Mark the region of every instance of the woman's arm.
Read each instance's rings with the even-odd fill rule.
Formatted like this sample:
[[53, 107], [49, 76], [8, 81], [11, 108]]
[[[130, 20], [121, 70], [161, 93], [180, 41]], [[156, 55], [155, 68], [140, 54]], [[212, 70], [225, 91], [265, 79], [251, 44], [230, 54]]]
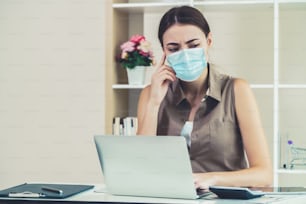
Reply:
[[196, 186], [206, 188], [210, 185], [239, 186], [268, 186], [272, 185], [273, 177], [271, 161], [267, 143], [262, 125], [261, 123], [260, 116], [254, 96], [247, 82], [241, 79], [236, 79], [234, 83], [235, 101], [235, 107], [244, 146], [246, 152], [250, 167], [246, 169], [228, 172], [214, 172], [194, 174]]
[[156, 104], [152, 103], [152, 99], [150, 102], [150, 96], [151, 84], [144, 89], [142, 91], [139, 98], [138, 105], [137, 115], [138, 121], [138, 126], [137, 135], [156, 135], [157, 127], [157, 121], [159, 106], [159, 104]]
[[138, 105], [137, 115], [138, 121], [138, 126], [137, 135], [156, 135], [157, 129], [158, 112], [161, 103], [167, 92], [170, 82], [174, 81], [176, 78], [175, 74], [172, 68], [164, 64], [166, 57], [164, 53], [159, 65], [156, 70], [152, 75], [151, 84], [144, 89], [142, 91], [139, 98]]

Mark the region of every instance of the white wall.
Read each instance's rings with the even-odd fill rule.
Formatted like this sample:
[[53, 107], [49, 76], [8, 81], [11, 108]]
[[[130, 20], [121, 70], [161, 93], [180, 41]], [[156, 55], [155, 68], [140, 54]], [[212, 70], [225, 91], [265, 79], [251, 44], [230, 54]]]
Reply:
[[100, 134], [104, 132], [104, 70], [105, 66], [104, 33], [104, 0], [20, 0], [16, 1], [6, 0], [0, 0], [0, 7], [0, 188], [6, 187], [24, 182], [36, 181], [49, 182], [96, 183], [102, 182], [102, 176], [93, 141], [93, 134]]

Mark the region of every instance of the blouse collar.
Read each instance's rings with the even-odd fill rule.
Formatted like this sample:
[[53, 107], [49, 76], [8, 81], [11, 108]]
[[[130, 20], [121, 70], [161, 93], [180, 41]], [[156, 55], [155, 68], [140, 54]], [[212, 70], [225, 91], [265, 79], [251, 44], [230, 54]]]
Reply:
[[[208, 65], [207, 70], [208, 68], [208, 88], [206, 94], [202, 100], [203, 101], [205, 101], [209, 97], [214, 99], [219, 102], [221, 101], [222, 84], [220, 80], [222, 80], [223, 76], [214, 68]], [[181, 86], [180, 85], [180, 80], [178, 79], [173, 82], [171, 87], [173, 95], [173, 100], [176, 105], [179, 105], [182, 101], [186, 99], [186, 97]]]

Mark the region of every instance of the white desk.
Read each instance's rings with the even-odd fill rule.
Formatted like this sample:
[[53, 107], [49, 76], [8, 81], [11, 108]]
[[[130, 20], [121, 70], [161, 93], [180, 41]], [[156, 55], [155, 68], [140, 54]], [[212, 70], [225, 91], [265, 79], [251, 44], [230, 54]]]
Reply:
[[[54, 203], [57, 201], [63, 201], [69, 203], [105, 203], [147, 203], [182, 204], [235, 204], [239, 203], [250, 204], [255, 204], [275, 203], [280, 204], [287, 203], [302, 204], [306, 204], [306, 195], [268, 195], [258, 198], [247, 200], [237, 200], [219, 199], [213, 194], [207, 197], [201, 199], [193, 200], [172, 199], [160, 198], [137, 197], [123, 196], [117, 196], [111, 195], [105, 192], [105, 187], [102, 185], [96, 185], [94, 189], [89, 190], [68, 198], [56, 200], [52, 199], [22, 199], [28, 203], [41, 203]], [[21, 199], [6, 199], [0, 198], [0, 204], [5, 203], [19, 203], [17, 202], [12, 202]]]
[[220, 199], [213, 194], [207, 197], [195, 200], [170, 199], [164, 198], [155, 198], [141, 197], [119, 196], [114, 196], [109, 194], [104, 191], [106, 191], [105, 186], [101, 185], [97, 185], [94, 189], [77, 195], [67, 199], [73, 201], [92, 201], [96, 202], [97, 201], [118, 202], [153, 203], [170, 203], [181, 204], [179, 203], [186, 204], [219, 204], [230, 203], [228, 204], [235, 203], [254, 203], [258, 204], [263, 203], [292, 203], [297, 204], [304, 203], [306, 204], [306, 195], [268, 195], [258, 198], [247, 200], [238, 200]]

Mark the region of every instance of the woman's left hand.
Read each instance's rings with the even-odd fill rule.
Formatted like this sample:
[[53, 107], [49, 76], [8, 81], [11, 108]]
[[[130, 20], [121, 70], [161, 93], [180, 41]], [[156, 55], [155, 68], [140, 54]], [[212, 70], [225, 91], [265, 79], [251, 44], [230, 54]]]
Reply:
[[197, 190], [197, 188], [204, 189], [209, 189], [209, 185], [210, 186], [216, 185], [217, 181], [217, 177], [214, 175], [212, 175], [208, 173], [194, 173], [193, 175], [195, 187]]

